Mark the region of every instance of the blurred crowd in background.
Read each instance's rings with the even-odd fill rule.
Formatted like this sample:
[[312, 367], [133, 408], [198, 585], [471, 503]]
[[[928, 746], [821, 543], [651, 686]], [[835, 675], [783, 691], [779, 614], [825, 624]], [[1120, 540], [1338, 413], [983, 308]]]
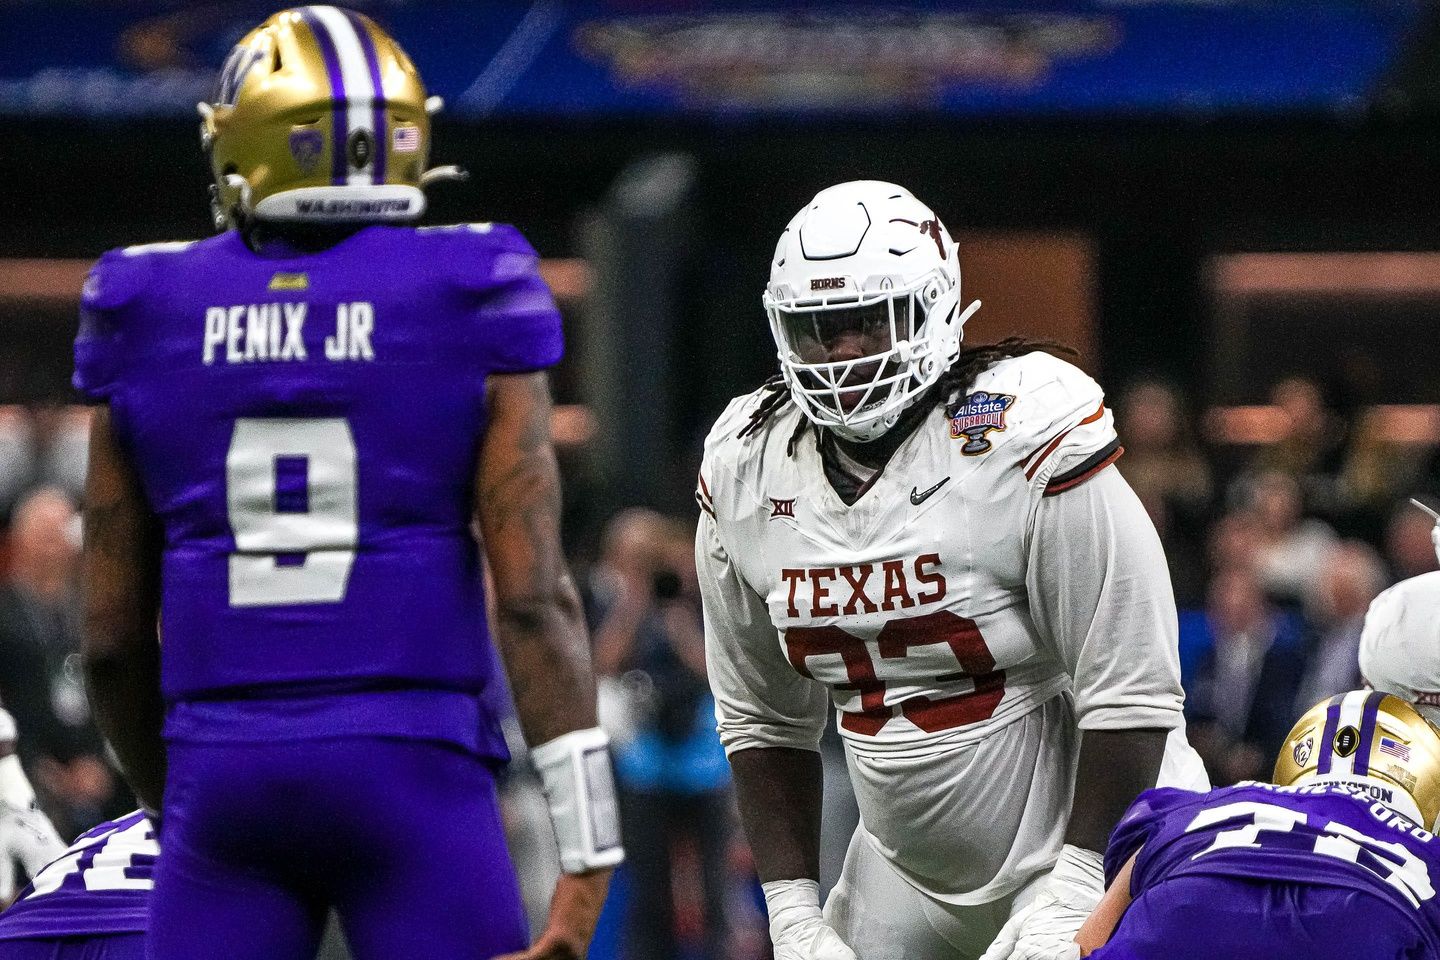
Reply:
[[[1388, 447], [1367, 434], [1368, 410], [1338, 411], [1315, 381], [1291, 377], [1272, 386], [1270, 401], [1283, 423], [1274, 442], [1248, 447], [1214, 445], [1184, 397], [1166, 381], [1140, 380], [1111, 393], [1125, 454], [1117, 465], [1145, 504], [1166, 547], [1180, 612], [1180, 653], [1191, 735], [1218, 785], [1265, 776], [1294, 715], [1326, 696], [1359, 686], [1356, 653], [1367, 604], [1387, 585], [1437, 568], [1429, 517], [1407, 501], [1440, 492], [1440, 450], [1430, 446]], [[602, 722], [614, 737], [629, 857], [615, 885], [592, 956], [638, 960], [758, 958], [766, 957], [763, 905], [731, 803], [729, 769], [715, 734], [706, 674], [701, 608], [692, 551], [694, 518], [630, 507], [608, 518], [593, 556], [574, 559], [591, 629]], [[0, 559], [0, 696], [22, 728], [21, 754], [47, 811], [67, 838], [134, 805], [92, 724], [78, 669], [77, 569], [81, 532], [77, 506], [83, 479], [87, 416], [83, 408], [0, 408], [0, 516], [7, 518]], [[513, 847], [533, 916], [543, 918], [553, 873], [544, 803], [523, 762], [515, 765], [505, 791]], [[855, 819], [838, 738], [823, 742], [827, 770], [826, 883], [832, 883]]]

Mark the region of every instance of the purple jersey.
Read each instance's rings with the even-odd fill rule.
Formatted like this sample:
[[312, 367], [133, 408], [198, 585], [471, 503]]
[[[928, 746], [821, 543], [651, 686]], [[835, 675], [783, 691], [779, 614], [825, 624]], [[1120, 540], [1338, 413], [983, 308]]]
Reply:
[[490, 756], [506, 755], [496, 719], [485, 698], [493, 674], [478, 551], [470, 531], [474, 474], [485, 426], [485, 376], [541, 370], [558, 362], [562, 348], [559, 313], [538, 272], [535, 252], [513, 227], [489, 224], [439, 228], [369, 226], [322, 252], [302, 253], [277, 242], [256, 253], [233, 231], [204, 241], [107, 252], [86, 281], [74, 383], [90, 401], [109, 403], [117, 436], [139, 473], [145, 497], [164, 525], [162, 684], [168, 704], [167, 737], [199, 741], [257, 741], [339, 735], [382, 735], [448, 740]]
[[137, 811], [116, 821], [103, 823], [80, 836], [65, 854], [41, 870], [10, 908], [0, 915], [0, 940], [42, 937], [50, 938], [142, 932], [146, 929], [153, 870], [159, 851], [152, 827], [144, 815]]
[[[1440, 877], [1440, 845], [1432, 834], [1392, 810], [1360, 786], [1337, 784], [1285, 787], [1250, 783], [1200, 794], [1167, 788], [1143, 792], [1114, 831], [1105, 860], [1108, 882], [1139, 848], [1130, 889], [1137, 899], [1167, 882], [1203, 878], [1275, 882], [1346, 890], [1368, 906], [1370, 914], [1388, 914], [1390, 923], [1406, 926], [1429, 948], [1428, 956], [1440, 956], [1440, 905], [1434, 884]], [[1265, 896], [1264, 884], [1252, 884], [1254, 896]], [[1244, 885], [1227, 884], [1225, 890], [1241, 889]]]

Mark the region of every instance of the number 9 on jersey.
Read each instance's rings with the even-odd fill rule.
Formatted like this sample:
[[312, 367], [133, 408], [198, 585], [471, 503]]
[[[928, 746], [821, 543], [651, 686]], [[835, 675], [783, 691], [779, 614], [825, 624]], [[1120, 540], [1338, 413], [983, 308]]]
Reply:
[[342, 418], [238, 418], [226, 458], [227, 508], [236, 548], [228, 560], [229, 602], [232, 607], [340, 602], [345, 596], [358, 538], [356, 448], [349, 423]]

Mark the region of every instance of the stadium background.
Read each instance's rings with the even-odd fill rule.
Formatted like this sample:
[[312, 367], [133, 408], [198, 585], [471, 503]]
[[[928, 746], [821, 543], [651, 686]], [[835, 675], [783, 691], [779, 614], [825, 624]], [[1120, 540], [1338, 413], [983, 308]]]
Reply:
[[[986, 304], [966, 330], [972, 343], [1022, 333], [1068, 342], [1109, 391], [1129, 454], [1119, 463], [1163, 531], [1182, 613], [1182, 656], [1195, 738], [1220, 783], [1260, 773], [1297, 708], [1351, 685], [1358, 617], [1381, 586], [1435, 567], [1427, 520], [1405, 498], [1440, 493], [1440, 31], [1440, 17], [1421, 1], [1231, 0], [995, 3], [401, 2], [353, 3], [393, 31], [448, 106], [435, 126], [433, 160], [467, 168], [468, 182], [434, 186], [428, 222], [509, 220], [531, 237], [566, 313], [569, 356], [554, 378], [567, 497], [566, 536], [590, 606], [607, 720], [617, 734], [632, 853], [592, 956], [763, 957], [763, 921], [729, 809], [725, 768], [706, 723], [693, 578], [684, 547], [700, 440], [725, 401], [774, 372], [774, 351], [759, 301], [774, 240], [793, 212], [823, 185], [856, 177], [900, 181], [937, 210], [960, 241], [965, 294]], [[86, 416], [67, 385], [78, 288], [88, 263], [109, 246], [204, 236], [210, 230], [193, 103], [206, 96], [225, 51], [271, 4], [1, 1], [0, 26], [0, 561], [0, 696], [20, 716], [27, 765], [57, 823], [71, 834], [130, 803], [107, 770], [76, 683], [73, 567]], [[538, 915], [551, 872], [543, 808], [520, 763], [508, 789], [515, 853]], [[828, 742], [827, 872], [833, 872], [853, 818], [838, 746]], [[616, 609], [625, 578], [650, 583], [640, 608]]]

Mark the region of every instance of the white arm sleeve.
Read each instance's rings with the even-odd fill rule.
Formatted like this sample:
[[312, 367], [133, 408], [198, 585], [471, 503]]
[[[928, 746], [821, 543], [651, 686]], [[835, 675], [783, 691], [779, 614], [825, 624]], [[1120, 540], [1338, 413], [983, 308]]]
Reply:
[[707, 669], [716, 705], [717, 728], [727, 755], [754, 747], [786, 747], [815, 750], [824, 728], [828, 697], [823, 685], [798, 673], [783, 656], [777, 633], [763, 600], [743, 581], [719, 538], [714, 518], [702, 512], [696, 540], [696, 563], [703, 597]]
[[1072, 678], [1080, 729], [1180, 728], [1183, 702], [1178, 658], [1177, 615], [1167, 566], [1159, 539], [1137, 496], [1115, 468], [1107, 468], [1070, 490], [1040, 499], [1032, 526], [1027, 577], [1030, 611], [1042, 636], [1052, 639], [1061, 663]]

